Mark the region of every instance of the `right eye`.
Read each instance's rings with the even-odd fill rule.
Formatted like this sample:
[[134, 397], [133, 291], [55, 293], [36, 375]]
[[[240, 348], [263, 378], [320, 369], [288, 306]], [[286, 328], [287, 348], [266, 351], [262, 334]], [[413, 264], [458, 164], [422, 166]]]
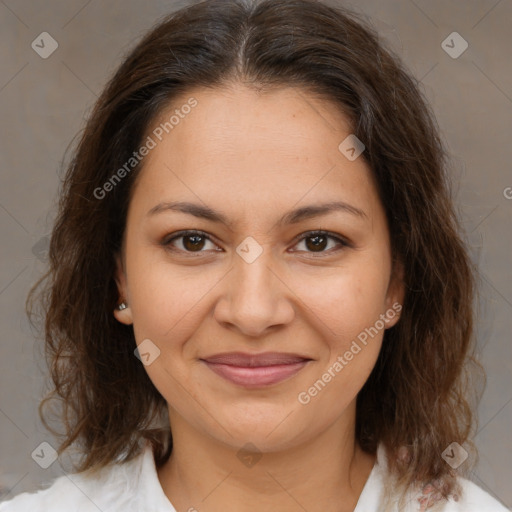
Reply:
[[[206, 252], [202, 250], [207, 242], [209, 242], [213, 245], [211, 238], [204, 232], [196, 230], [189, 230], [185, 231], [182, 231], [166, 236], [162, 242], [162, 245], [172, 251], [186, 253], [195, 253]], [[217, 252], [217, 249], [212, 249]]]

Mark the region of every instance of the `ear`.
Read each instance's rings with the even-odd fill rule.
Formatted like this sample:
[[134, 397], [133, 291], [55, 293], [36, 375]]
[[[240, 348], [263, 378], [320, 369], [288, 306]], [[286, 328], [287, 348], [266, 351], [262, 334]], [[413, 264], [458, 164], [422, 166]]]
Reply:
[[115, 276], [114, 276], [118, 291], [120, 297], [118, 303], [124, 302], [127, 306], [124, 310], [120, 310], [116, 307], [114, 310], [114, 316], [119, 322], [129, 326], [133, 323], [127, 284], [127, 280], [121, 255], [117, 254], [115, 258], [116, 263]]
[[391, 277], [387, 292], [385, 304], [386, 304], [386, 329], [394, 326], [399, 320], [405, 295], [404, 268], [402, 262], [398, 260], [394, 260]]

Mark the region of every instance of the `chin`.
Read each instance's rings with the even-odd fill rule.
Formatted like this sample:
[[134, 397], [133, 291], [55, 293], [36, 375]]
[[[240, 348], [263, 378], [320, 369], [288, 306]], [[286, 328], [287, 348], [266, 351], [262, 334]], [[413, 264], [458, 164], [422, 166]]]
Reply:
[[[226, 408], [223, 414], [216, 417], [219, 423], [214, 422], [207, 427], [210, 435], [237, 449], [241, 448], [248, 443], [252, 443], [260, 452], [276, 452], [290, 448], [308, 439], [308, 433], [304, 431], [298, 418], [293, 416], [293, 409], [287, 410], [281, 406], [266, 404], [260, 407], [254, 405], [249, 413], [243, 408]], [[316, 431], [318, 427], [318, 420], [311, 419]], [[314, 436], [316, 432], [309, 432], [310, 437]]]

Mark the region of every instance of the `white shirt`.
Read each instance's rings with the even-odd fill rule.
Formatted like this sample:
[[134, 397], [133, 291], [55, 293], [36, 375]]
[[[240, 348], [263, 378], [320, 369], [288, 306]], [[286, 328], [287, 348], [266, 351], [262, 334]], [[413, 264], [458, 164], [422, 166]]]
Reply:
[[[6, 502], [0, 503], [0, 512], [172, 512], [176, 510], [163, 491], [158, 478], [151, 445], [147, 444], [142, 453], [129, 462], [106, 466], [94, 475], [84, 472], [60, 476], [48, 487], [33, 493], [23, 493]], [[463, 496], [457, 502], [452, 500], [439, 502], [435, 507], [426, 509], [422, 507], [420, 499], [425, 500], [425, 494], [412, 491], [403, 512], [421, 511], [466, 512], [510, 512], [496, 500], [472, 482], [458, 477], [463, 490]], [[384, 448], [379, 446], [375, 464], [363, 489], [354, 512], [383, 512], [382, 500], [385, 487], [384, 482], [387, 474], [387, 461]], [[196, 511], [192, 503], [187, 512]], [[391, 510], [398, 511], [394, 504]]]

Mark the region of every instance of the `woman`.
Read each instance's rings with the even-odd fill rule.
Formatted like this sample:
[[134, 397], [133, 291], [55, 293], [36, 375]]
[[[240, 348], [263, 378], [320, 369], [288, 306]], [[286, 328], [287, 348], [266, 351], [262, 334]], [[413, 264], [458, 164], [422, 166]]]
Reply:
[[128, 56], [99, 98], [67, 172], [50, 247], [50, 269], [45, 281], [46, 343], [55, 390], [41, 405], [60, 398], [65, 431], [59, 454], [74, 444], [84, 453], [75, 473], [60, 477], [50, 487], [35, 494], [25, 493], [0, 506], [1, 511], [282, 511], [382, 512], [386, 510], [505, 511], [504, 507], [463, 476], [473, 423], [464, 380], [471, 361], [473, 276], [449, 195], [444, 152], [432, 114], [410, 76], [364, 23], [348, 12], [309, 0], [270, 0], [259, 2], [208, 0], [172, 14], [149, 33]]

